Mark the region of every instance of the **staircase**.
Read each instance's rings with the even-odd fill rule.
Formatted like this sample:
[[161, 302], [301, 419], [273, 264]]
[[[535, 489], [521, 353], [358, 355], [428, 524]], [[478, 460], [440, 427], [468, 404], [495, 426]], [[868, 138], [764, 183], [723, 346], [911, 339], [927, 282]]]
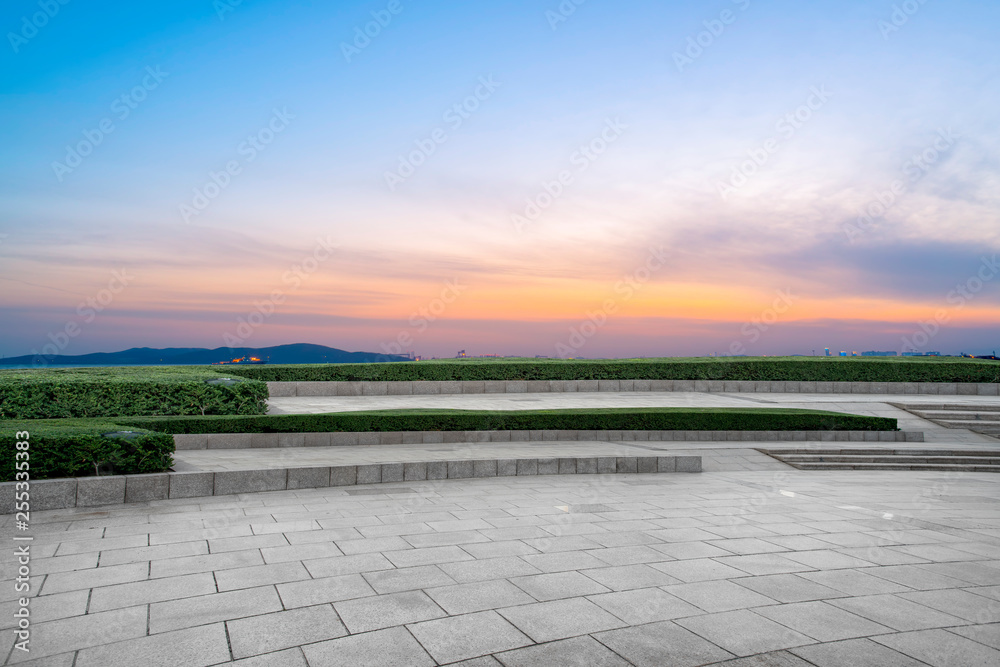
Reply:
[[827, 449], [802, 448], [798, 449], [761, 449], [757, 450], [800, 470], [900, 470], [923, 471], [992, 472], [1000, 472], [1000, 450], [874, 449]]
[[977, 433], [1000, 439], [1000, 405], [996, 405], [918, 404], [893, 404], [917, 416], [931, 421], [946, 428], [954, 428], [967, 429]]

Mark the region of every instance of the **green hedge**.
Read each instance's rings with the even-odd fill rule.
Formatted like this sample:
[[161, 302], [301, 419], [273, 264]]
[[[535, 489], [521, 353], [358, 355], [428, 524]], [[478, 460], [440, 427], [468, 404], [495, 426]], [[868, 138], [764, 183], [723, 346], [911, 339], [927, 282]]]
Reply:
[[[4, 461], [0, 481], [14, 481], [17, 471], [16, 444], [19, 440], [28, 442], [29, 475], [32, 480], [53, 478], [164, 472], [173, 465], [174, 442], [170, 434], [131, 428], [139, 434], [130, 439], [105, 437], [102, 433], [122, 431], [122, 427], [112, 422], [100, 422], [93, 420], [25, 421], [3, 423], [0, 429], [0, 460]], [[26, 441], [23, 437], [25, 430], [29, 435]]]
[[354, 431], [369, 432], [408, 431], [531, 430], [577, 429], [584, 430], [859, 430], [881, 431], [898, 429], [895, 419], [810, 410], [763, 408], [614, 408], [522, 411], [397, 410], [235, 417], [173, 417], [127, 418], [116, 420], [118, 424], [175, 434], [222, 433], [286, 433]]
[[252, 415], [266, 413], [267, 384], [240, 377], [230, 386], [220, 382], [223, 375], [207, 369], [165, 369], [146, 368], [61, 369], [0, 371], [0, 419], [35, 419], [148, 415], [224, 414], [235, 415]]
[[[814, 410], [768, 408], [613, 408], [522, 411], [396, 410], [287, 415], [122, 417], [99, 419], [20, 420], [0, 421], [0, 460], [4, 461], [0, 482], [15, 479], [17, 431], [28, 431], [31, 479], [162, 472], [170, 468], [174, 449], [173, 434], [198, 433], [289, 433], [351, 431], [372, 432], [401, 431], [528, 430], [578, 429], [583, 430], [782, 430], [807, 431], [850, 430], [884, 431], [897, 429], [897, 420]], [[132, 430], [138, 434], [127, 438], [110, 438], [102, 434]]]
[[369, 364], [266, 365], [227, 368], [227, 373], [261, 381], [413, 381], [554, 380], [635, 379], [753, 381], [922, 382], [1000, 382], [1000, 362], [954, 358], [839, 358], [835, 357], [775, 358], [729, 358], [603, 360], [450, 360]]

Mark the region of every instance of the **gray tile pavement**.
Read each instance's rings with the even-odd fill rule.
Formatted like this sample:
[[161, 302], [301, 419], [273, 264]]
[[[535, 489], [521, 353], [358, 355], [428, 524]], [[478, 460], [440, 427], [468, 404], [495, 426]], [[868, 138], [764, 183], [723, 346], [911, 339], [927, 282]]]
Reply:
[[[642, 475], [547, 476], [399, 482], [382, 487], [337, 487], [36, 512], [32, 514], [31, 654], [13, 649], [15, 560], [4, 550], [0, 663], [67, 665], [219, 665], [313, 667], [320, 665], [705, 665], [746, 658], [729, 666], [881, 664], [973, 665], [1000, 662], [1000, 479], [987, 473], [811, 472], [784, 470], [705, 472], [698, 476]], [[6, 533], [13, 517], [0, 517]]]

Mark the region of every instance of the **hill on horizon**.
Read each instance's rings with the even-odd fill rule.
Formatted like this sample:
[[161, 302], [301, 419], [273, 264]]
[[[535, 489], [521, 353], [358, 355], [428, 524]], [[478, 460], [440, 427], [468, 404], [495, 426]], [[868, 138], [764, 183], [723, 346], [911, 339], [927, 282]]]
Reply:
[[340, 363], [361, 363], [403, 361], [409, 360], [406, 356], [367, 352], [352, 352], [316, 344], [298, 343], [259, 348], [244, 347], [236, 348], [219, 347], [214, 349], [200, 348], [133, 348], [118, 352], [75, 355], [25, 355], [0, 359], [0, 366], [97, 365], [205, 365], [237, 358], [253, 356], [273, 364]]

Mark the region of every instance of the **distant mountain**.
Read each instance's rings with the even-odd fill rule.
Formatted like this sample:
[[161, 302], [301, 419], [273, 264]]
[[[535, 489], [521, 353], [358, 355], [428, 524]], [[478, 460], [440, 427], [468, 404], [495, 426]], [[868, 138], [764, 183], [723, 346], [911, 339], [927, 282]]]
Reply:
[[27, 355], [0, 359], [0, 366], [89, 365], [203, 365], [244, 357], [255, 357], [272, 364], [335, 363], [359, 363], [397, 361], [406, 361], [408, 357], [368, 352], [351, 352], [320, 345], [300, 343], [261, 348], [228, 348], [222, 347], [210, 350], [202, 348], [134, 348], [118, 352], [77, 355]]

